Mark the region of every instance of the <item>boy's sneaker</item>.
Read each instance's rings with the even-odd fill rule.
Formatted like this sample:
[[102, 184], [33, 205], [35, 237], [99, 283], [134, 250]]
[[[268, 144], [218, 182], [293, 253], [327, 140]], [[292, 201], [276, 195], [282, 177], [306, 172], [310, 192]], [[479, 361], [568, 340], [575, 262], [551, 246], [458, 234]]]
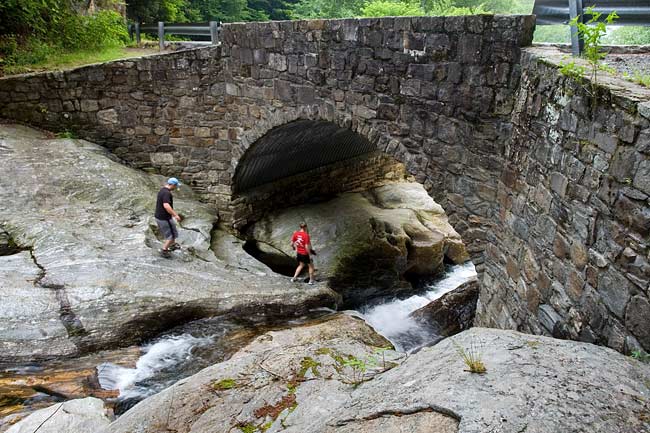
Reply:
[[309, 280], [308, 284], [310, 285], [314, 285], [314, 280]]
[[170, 251], [169, 250], [161, 249], [160, 253], [163, 258], [171, 258], [172, 256]]
[[169, 246], [169, 251], [171, 251], [180, 250], [181, 248], [180, 244], [176, 243], [173, 243], [173, 244]]
[[295, 282], [296, 280], [295, 276], [294, 278], [293, 276], [290, 280], [291, 282]]

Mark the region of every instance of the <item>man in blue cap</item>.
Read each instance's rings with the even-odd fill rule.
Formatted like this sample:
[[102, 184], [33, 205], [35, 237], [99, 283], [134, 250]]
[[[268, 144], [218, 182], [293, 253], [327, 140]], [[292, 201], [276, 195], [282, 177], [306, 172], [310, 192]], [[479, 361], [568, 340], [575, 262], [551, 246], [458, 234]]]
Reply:
[[173, 208], [173, 197], [171, 192], [182, 185], [177, 178], [172, 177], [168, 179], [165, 185], [158, 192], [156, 205], [155, 216], [156, 221], [161, 233], [165, 240], [161, 253], [164, 258], [171, 258], [171, 250], [181, 248], [175, 241], [178, 236], [178, 232], [174, 220], [181, 222], [181, 217]]

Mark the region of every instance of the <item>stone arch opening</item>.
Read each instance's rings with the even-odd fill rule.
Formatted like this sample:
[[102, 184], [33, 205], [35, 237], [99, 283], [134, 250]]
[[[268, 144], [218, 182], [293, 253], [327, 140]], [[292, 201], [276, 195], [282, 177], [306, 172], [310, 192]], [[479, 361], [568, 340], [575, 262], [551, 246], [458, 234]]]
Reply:
[[330, 121], [299, 119], [273, 128], [254, 142], [242, 155], [236, 167], [231, 186], [232, 193], [231, 208], [233, 227], [240, 231], [270, 211], [305, 203], [322, 202], [342, 192], [366, 189], [386, 181], [403, 179], [408, 176], [405, 166], [394, 158], [377, 149], [377, 144], [359, 133]]
[[404, 164], [377, 147], [375, 143], [357, 132], [329, 121], [300, 119], [274, 128], [258, 139], [244, 152], [236, 168], [231, 187], [233, 194], [232, 207], [233, 225], [246, 240], [245, 250], [276, 272], [291, 276], [296, 264], [289, 240], [301, 220], [315, 229], [319, 253], [315, 260], [331, 287], [342, 293], [346, 305], [353, 305], [377, 296], [412, 291], [414, 281], [433, 277], [443, 271], [445, 263], [462, 263], [470, 259], [460, 237], [449, 223], [442, 207], [435, 203], [422, 184], [409, 174]]

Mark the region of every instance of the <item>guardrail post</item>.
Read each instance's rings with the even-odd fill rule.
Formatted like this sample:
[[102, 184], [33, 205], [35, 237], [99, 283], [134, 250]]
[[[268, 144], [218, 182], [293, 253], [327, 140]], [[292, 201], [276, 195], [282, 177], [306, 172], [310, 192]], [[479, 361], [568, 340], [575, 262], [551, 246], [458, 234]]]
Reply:
[[218, 23], [215, 21], [210, 21], [209, 24], [210, 29], [211, 43], [214, 45], [218, 44]]
[[164, 41], [165, 37], [164, 28], [164, 22], [158, 22], [158, 30], [159, 44], [159, 48], [162, 52], [164, 49]]
[[136, 42], [138, 46], [141, 44], [141, 37], [140, 28], [140, 24], [141, 23], [137, 22], [135, 24], [135, 34]]
[[[584, 46], [584, 41], [580, 37], [577, 30], [577, 27], [573, 26], [570, 26], [571, 36], [572, 56], [579, 56], [583, 52]], [[571, 20], [577, 17], [579, 22], [584, 22], [584, 16], [583, 9], [582, 0], [569, 0], [569, 15]]]

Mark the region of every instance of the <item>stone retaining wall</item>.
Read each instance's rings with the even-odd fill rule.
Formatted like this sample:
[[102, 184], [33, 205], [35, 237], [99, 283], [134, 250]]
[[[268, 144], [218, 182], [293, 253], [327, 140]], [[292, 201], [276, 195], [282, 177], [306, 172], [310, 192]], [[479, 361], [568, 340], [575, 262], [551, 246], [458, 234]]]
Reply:
[[512, 117], [514, 126], [512, 141], [504, 155], [507, 162], [501, 176], [497, 193], [497, 229], [486, 253], [486, 271], [482, 282], [476, 324], [599, 343], [627, 353], [641, 347], [650, 351], [650, 266], [649, 262], [650, 208], [650, 102], [650, 91], [641, 90], [637, 95], [623, 89], [635, 85], [618, 83], [614, 91], [600, 86], [597, 103], [589, 96], [589, 83], [580, 84], [560, 74], [556, 66], [542, 60], [533, 49], [522, 57], [523, 74]]

